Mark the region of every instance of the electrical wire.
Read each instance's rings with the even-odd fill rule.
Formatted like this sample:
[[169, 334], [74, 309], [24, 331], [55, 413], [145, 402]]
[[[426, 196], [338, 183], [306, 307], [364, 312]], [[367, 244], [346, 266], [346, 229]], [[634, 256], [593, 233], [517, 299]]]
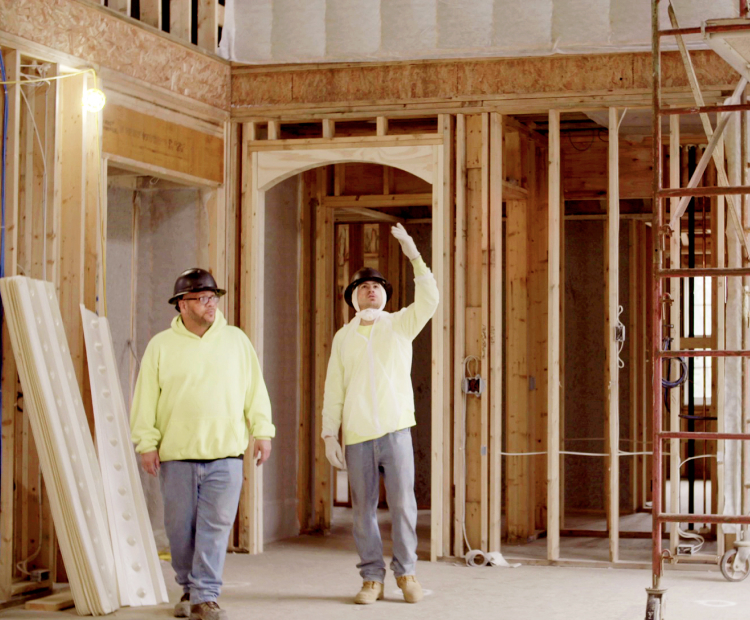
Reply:
[[[463, 468], [464, 478], [467, 469], [466, 442], [466, 431], [467, 398], [468, 396], [467, 391], [463, 390], [462, 427], [464, 431], [462, 435]], [[466, 518], [465, 501], [466, 493], [465, 486], [466, 482], [465, 480], [463, 493], [464, 497], [464, 509], [462, 512], [462, 529], [465, 545], [469, 552], [473, 551], [468, 539], [466, 528]], [[468, 367], [472, 362], [478, 365], [482, 362], [477, 356], [467, 356], [463, 361], [464, 378], [477, 375], [467, 375]]]
[[93, 68], [67, 73], [61, 75], [42, 78], [35, 78], [27, 80], [22, 80], [8, 81], [4, 69], [2, 73], [2, 81], [0, 84], [5, 85], [10, 85], [23, 84], [33, 82], [46, 82], [63, 79], [87, 73], [91, 73], [94, 78], [94, 83], [96, 88], [96, 72]]
[[620, 305], [618, 310], [618, 314], [617, 325], [620, 331], [622, 336], [618, 341], [618, 368], [622, 369], [625, 367], [625, 363], [621, 357], [621, 354], [625, 344], [626, 334], [626, 328], [620, 319], [620, 315], [623, 313], [624, 309], [622, 305]]

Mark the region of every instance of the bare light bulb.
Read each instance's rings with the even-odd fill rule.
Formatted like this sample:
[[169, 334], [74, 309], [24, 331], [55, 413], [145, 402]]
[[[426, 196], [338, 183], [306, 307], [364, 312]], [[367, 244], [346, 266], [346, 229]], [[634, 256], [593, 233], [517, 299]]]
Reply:
[[106, 101], [106, 97], [103, 91], [91, 88], [84, 93], [83, 100], [83, 107], [88, 111], [93, 112], [97, 112], [103, 109]]

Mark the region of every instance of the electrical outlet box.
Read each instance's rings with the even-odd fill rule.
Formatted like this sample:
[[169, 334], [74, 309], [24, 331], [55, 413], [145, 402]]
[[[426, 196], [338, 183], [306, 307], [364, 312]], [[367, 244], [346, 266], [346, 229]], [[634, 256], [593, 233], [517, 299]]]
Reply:
[[689, 544], [677, 544], [677, 555], [691, 555], [695, 553], [695, 545]]
[[485, 386], [485, 380], [479, 375], [475, 375], [477, 376], [464, 378], [462, 382], [462, 389], [464, 393], [479, 396], [484, 392]]
[[50, 571], [47, 569], [34, 569], [30, 571], [30, 580], [34, 582], [42, 582], [50, 579]]

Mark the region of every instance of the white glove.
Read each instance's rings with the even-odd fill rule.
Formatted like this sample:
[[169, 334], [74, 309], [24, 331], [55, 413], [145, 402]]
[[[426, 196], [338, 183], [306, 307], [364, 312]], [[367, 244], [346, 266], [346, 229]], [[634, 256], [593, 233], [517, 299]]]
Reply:
[[401, 246], [403, 252], [406, 257], [412, 260], [420, 256], [420, 254], [412, 237], [407, 233], [402, 224], [398, 223], [397, 225], [392, 227], [391, 230], [392, 235], [397, 239]]
[[332, 466], [343, 471], [347, 469], [344, 460], [342, 449], [336, 437], [332, 436], [327, 436], [323, 438], [325, 442], [326, 457]]

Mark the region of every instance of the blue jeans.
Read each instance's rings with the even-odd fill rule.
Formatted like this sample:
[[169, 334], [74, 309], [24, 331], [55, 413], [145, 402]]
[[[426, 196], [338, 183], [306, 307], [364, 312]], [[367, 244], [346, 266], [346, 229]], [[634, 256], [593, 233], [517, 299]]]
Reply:
[[220, 592], [228, 539], [237, 511], [243, 476], [243, 460], [234, 458], [228, 458], [205, 462], [173, 461], [162, 462], [160, 477], [162, 495], [164, 500], [165, 528], [170, 544], [170, 549], [177, 582], [190, 597], [190, 605], [217, 600]]
[[406, 428], [370, 441], [346, 446], [346, 458], [353, 510], [353, 533], [360, 561], [357, 566], [364, 581], [375, 581], [383, 583], [386, 571], [383, 558], [382, 541], [376, 515], [379, 494], [379, 467], [383, 467], [388, 505], [392, 521], [393, 558], [390, 566], [396, 577], [415, 574], [417, 539], [416, 527], [417, 508], [414, 490], [414, 458], [410, 428]]

